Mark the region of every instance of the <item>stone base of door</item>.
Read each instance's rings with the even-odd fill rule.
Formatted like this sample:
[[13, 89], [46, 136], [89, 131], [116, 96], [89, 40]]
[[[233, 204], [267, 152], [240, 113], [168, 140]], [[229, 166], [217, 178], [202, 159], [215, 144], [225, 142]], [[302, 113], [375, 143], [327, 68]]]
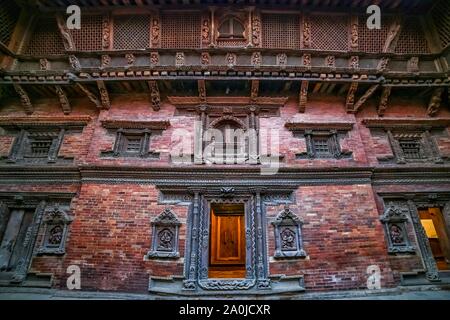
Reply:
[[[244, 295], [275, 295], [300, 293], [305, 291], [304, 284], [304, 279], [302, 275], [291, 276], [279, 275], [269, 276], [270, 284], [270, 288], [259, 289], [255, 280], [247, 279], [215, 279], [201, 280], [197, 285], [195, 290], [186, 290], [183, 286], [184, 277], [170, 277], [166, 278], [160, 277], [150, 277], [148, 289], [150, 293], [166, 295], [187, 296], [203, 296]], [[237, 287], [241, 289], [233, 289], [233, 282], [238, 281], [243, 283]]]

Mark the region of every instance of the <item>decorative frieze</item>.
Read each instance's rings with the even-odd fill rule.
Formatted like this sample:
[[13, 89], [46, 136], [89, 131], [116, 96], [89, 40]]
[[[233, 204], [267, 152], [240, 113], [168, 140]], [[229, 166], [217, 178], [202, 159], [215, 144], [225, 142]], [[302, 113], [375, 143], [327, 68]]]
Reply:
[[179, 228], [181, 223], [173, 211], [168, 207], [151, 222], [152, 226], [152, 247], [145, 257], [149, 258], [179, 258]]

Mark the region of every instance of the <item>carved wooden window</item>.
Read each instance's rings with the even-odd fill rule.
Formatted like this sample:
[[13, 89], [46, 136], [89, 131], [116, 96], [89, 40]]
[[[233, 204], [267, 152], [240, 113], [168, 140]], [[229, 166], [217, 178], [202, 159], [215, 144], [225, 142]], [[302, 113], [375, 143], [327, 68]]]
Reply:
[[385, 232], [388, 242], [388, 253], [411, 253], [415, 252], [414, 246], [411, 246], [407, 230], [408, 215], [409, 209], [398, 204], [391, 203], [387, 207], [383, 215], [380, 219], [384, 226]]
[[50, 254], [61, 255], [65, 253], [65, 244], [68, 231], [68, 227], [72, 220], [62, 208], [57, 205], [49, 208], [45, 211], [43, 220], [44, 226], [44, 237], [43, 235], [41, 246], [38, 251], [38, 254]]
[[244, 35], [245, 29], [243, 24], [236, 18], [232, 16], [231, 17], [227, 17], [221, 24], [219, 27], [219, 39], [221, 38], [234, 39], [245, 39]]
[[14, 1], [0, 1], [0, 21], [3, 21], [0, 25], [0, 40], [4, 45], [8, 46], [15, 28], [17, 22], [19, 18], [20, 9]]
[[412, 162], [430, 162], [441, 163], [442, 159], [440, 155], [437, 147], [429, 131], [396, 131], [388, 130], [388, 137], [397, 163], [402, 164]]
[[[323, 131], [313, 130], [306, 130], [304, 134], [305, 135], [306, 143], [307, 148], [306, 157], [311, 158], [334, 158], [339, 159], [339, 158], [351, 156], [351, 153], [342, 151], [340, 146], [338, 134], [337, 130], [327, 130]], [[305, 156], [305, 154], [300, 154], [296, 157], [301, 158]]]
[[51, 163], [57, 162], [58, 158], [58, 153], [64, 137], [65, 131], [64, 129], [50, 129], [46, 131], [28, 130], [22, 129], [16, 138], [7, 161], [13, 163], [19, 163], [23, 162], [28, 163], [33, 163], [37, 162], [40, 163], [44, 162]]
[[116, 132], [116, 138], [113, 150], [112, 152], [102, 152], [102, 156], [127, 157], [157, 158], [159, 158], [159, 154], [149, 150], [151, 131], [143, 129], [118, 129]]
[[71, 35], [72, 33], [74, 43], [77, 50], [84, 51], [98, 51], [102, 50], [102, 15], [88, 15], [84, 14], [82, 17], [82, 25], [81, 29], [75, 29], [71, 30]]
[[161, 39], [161, 44], [162, 48], [200, 48], [201, 44], [201, 14], [190, 12], [189, 14], [183, 13], [170, 13], [166, 12], [161, 15], [161, 30], [162, 34]]
[[114, 16], [114, 30], [113, 34], [114, 42], [114, 49], [144, 49], [150, 47], [150, 16], [146, 15], [126, 15], [122, 16]]
[[276, 218], [272, 223], [275, 229], [275, 251], [274, 258], [295, 258], [306, 257], [306, 253], [303, 246], [301, 227], [303, 223], [301, 219], [286, 206], [285, 209], [278, 214]]
[[32, 36], [25, 52], [25, 54], [34, 55], [40, 55], [61, 54], [65, 52], [64, 44], [55, 19], [41, 18], [36, 23], [36, 27], [34, 28]]
[[147, 254], [147, 258], [179, 258], [179, 243], [178, 245], [179, 237], [179, 228], [181, 224], [174, 212], [169, 208], [167, 208], [152, 221], [152, 248]]
[[424, 54], [430, 52], [426, 38], [419, 19], [415, 17], [407, 17], [404, 22], [400, 34], [395, 50], [396, 53], [419, 54]]
[[431, 12], [432, 17], [438, 33], [440, 39], [441, 47], [444, 48], [450, 43], [450, 14], [449, 16], [450, 8], [450, 2], [444, 0], [436, 3]]
[[293, 14], [262, 14], [262, 33], [263, 47], [266, 48], [300, 49], [300, 16]]

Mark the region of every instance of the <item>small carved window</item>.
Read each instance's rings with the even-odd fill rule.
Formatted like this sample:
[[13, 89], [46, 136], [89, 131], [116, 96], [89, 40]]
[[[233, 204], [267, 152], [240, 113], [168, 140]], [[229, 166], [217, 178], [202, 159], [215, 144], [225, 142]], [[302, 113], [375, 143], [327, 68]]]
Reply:
[[219, 30], [219, 38], [236, 39], [245, 39], [244, 35], [245, 29], [243, 25], [237, 18], [233, 17], [227, 17], [221, 24], [218, 30]]
[[303, 248], [301, 228], [303, 223], [297, 215], [296, 215], [286, 206], [284, 210], [280, 212], [272, 223], [275, 228], [275, 253], [274, 258], [295, 258], [306, 257], [306, 253]]
[[314, 151], [317, 157], [332, 157], [331, 148], [332, 140], [330, 137], [324, 136], [313, 136], [312, 139], [312, 143]]
[[13, 163], [17, 163], [24, 162], [28, 163], [41, 162], [45, 162], [52, 163], [58, 161], [58, 153], [65, 133], [64, 129], [55, 129], [57, 130], [45, 131], [35, 131], [21, 130], [16, 138], [7, 161]]
[[65, 254], [65, 242], [68, 230], [68, 225], [73, 221], [67, 214], [59, 205], [56, 205], [51, 207], [45, 211], [43, 220], [44, 224], [44, 235], [41, 246], [38, 251], [38, 254], [49, 254], [60, 255]]
[[411, 253], [415, 252], [414, 247], [410, 244], [407, 231], [407, 224], [406, 224], [408, 220], [407, 216], [409, 211], [405, 206], [405, 208], [398, 204], [391, 203], [387, 207], [383, 215], [380, 219], [384, 226], [388, 242], [388, 253]]
[[351, 157], [351, 152], [346, 151], [342, 151], [340, 146], [338, 132], [335, 130], [305, 130], [304, 134], [306, 141], [307, 150], [306, 154], [298, 154], [297, 157], [300, 158], [308, 158], [312, 159], [317, 158], [334, 158], [338, 159], [342, 158]]
[[406, 159], [420, 159], [424, 158], [424, 155], [422, 151], [422, 145], [419, 139], [400, 139], [399, 142], [400, 148], [401, 148]]
[[151, 250], [147, 254], [147, 258], [178, 258], [179, 256], [178, 243], [179, 227], [181, 224], [174, 212], [169, 208], [167, 208], [152, 221], [152, 246]]
[[131, 157], [154, 158], [158, 158], [160, 154], [153, 152], [149, 151], [149, 148], [151, 132], [148, 130], [144, 130], [138, 129], [134, 130], [130, 129], [120, 129], [116, 131], [116, 139], [113, 151], [102, 152], [102, 156], [125, 157]]

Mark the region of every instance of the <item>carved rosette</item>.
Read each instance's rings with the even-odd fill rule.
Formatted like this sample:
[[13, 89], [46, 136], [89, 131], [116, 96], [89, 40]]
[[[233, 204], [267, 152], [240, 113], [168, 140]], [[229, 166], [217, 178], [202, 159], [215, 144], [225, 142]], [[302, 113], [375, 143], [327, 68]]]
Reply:
[[150, 65], [153, 67], [157, 66], [158, 64], [159, 66], [159, 53], [157, 52], [151, 52], [150, 55]]
[[210, 279], [208, 280], [200, 280], [199, 285], [202, 289], [207, 290], [247, 290], [251, 288], [255, 285], [255, 279], [241, 279], [243, 280], [237, 279]]

